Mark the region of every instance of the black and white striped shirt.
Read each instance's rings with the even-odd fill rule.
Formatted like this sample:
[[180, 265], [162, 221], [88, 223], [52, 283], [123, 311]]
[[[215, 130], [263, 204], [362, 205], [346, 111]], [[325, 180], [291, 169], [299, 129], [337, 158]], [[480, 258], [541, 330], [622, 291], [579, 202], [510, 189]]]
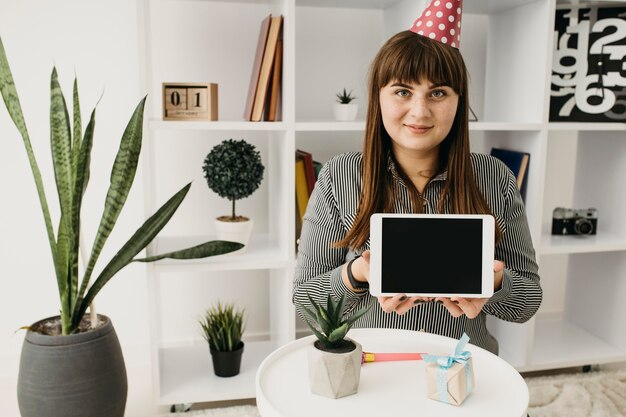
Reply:
[[[422, 330], [459, 339], [465, 331], [472, 343], [498, 354], [498, 342], [488, 331], [486, 325], [486, 313], [510, 322], [524, 322], [531, 318], [539, 308], [542, 298], [537, 265], [523, 203], [513, 175], [501, 161], [488, 155], [472, 154], [471, 158], [475, 179], [502, 232], [502, 239], [495, 248], [495, 257], [506, 265], [501, 289], [495, 292], [475, 319], [469, 319], [464, 315], [458, 318], [452, 317], [442, 304], [433, 302], [418, 305], [405, 314], [385, 313], [380, 307], [376, 298], [365, 292], [355, 293], [346, 287], [341, 276], [342, 264], [370, 247], [369, 243], [355, 252], [342, 248], [333, 248], [331, 244], [345, 237], [355, 218], [361, 189], [362, 153], [353, 152], [336, 156], [326, 163], [321, 171], [304, 216], [293, 288], [293, 300], [300, 316], [299, 304], [310, 306], [307, 293], [314, 299], [325, 304], [328, 293], [339, 299], [343, 293], [347, 296], [346, 311], [353, 311], [369, 304], [374, 304], [367, 314], [355, 322], [354, 327], [391, 328]], [[430, 180], [422, 195], [427, 201], [424, 213], [434, 213], [447, 173], [445, 172]], [[398, 213], [411, 213], [411, 204], [408, 192], [390, 159], [390, 169], [400, 193], [393, 209]]]

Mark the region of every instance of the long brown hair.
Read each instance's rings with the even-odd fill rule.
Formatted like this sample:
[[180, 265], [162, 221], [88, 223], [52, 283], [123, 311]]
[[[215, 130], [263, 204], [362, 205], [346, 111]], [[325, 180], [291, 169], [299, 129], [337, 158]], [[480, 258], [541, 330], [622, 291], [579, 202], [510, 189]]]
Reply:
[[[375, 213], [393, 212], [396, 193], [392, 174], [388, 170], [389, 157], [394, 158], [391, 149], [391, 139], [383, 126], [379, 96], [380, 90], [391, 82], [416, 83], [424, 80], [449, 86], [459, 95], [458, 106], [452, 128], [440, 146], [438, 172], [448, 171], [444, 187], [437, 205], [438, 212], [444, 212], [446, 205], [452, 214], [493, 214], [475, 182], [470, 157], [468, 113], [469, 106], [467, 69], [459, 50], [409, 31], [403, 31], [390, 38], [382, 47], [376, 56], [370, 68], [368, 88], [369, 99], [363, 148], [362, 189], [356, 218], [350, 230], [343, 239], [335, 243], [336, 247], [360, 248], [367, 242], [370, 232], [370, 216]], [[423, 209], [417, 189], [396, 164], [411, 197], [413, 212], [419, 212]], [[496, 243], [500, 238], [500, 232], [496, 225]]]

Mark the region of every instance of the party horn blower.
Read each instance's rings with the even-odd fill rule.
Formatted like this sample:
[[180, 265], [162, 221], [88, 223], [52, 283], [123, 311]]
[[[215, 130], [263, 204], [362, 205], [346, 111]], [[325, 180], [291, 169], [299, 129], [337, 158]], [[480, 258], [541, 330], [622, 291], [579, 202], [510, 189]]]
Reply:
[[384, 353], [362, 352], [362, 364], [367, 363], [375, 362], [398, 361], [418, 360], [422, 360], [422, 353]]

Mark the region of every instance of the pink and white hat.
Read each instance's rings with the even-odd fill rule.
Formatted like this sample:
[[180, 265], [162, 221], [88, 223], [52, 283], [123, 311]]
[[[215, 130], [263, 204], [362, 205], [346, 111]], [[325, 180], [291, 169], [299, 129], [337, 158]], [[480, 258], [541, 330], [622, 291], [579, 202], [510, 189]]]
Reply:
[[415, 21], [410, 30], [420, 35], [428, 37], [453, 47], [458, 48], [460, 44], [461, 18], [463, 0], [432, 0], [431, 2], [421, 15]]

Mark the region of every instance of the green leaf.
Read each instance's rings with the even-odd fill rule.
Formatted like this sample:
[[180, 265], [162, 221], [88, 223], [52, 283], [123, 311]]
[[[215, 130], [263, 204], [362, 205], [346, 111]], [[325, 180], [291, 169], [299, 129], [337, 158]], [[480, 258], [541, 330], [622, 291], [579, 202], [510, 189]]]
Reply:
[[0, 91], [7, 110], [10, 116], [22, 137], [35, 183], [43, 215], [56, 274], [58, 279], [60, 274], [56, 257], [57, 255], [56, 242], [54, 231], [43, 184], [40, 171], [33, 151], [24, 119], [19, 99], [1, 38], [0, 39]]
[[90, 167], [91, 155], [95, 125], [95, 108], [91, 114], [90, 120], [87, 126], [83, 140], [75, 140], [74, 147], [79, 148], [75, 162], [74, 170], [75, 174], [73, 192], [72, 212], [74, 217], [72, 220], [74, 235], [72, 257], [72, 267], [71, 288], [74, 295], [71, 307], [71, 311], [75, 311], [77, 301], [83, 295], [86, 288], [87, 282], [84, 282], [79, 293], [77, 289], [78, 285], [78, 267], [80, 244], [80, 217], [82, 205], [82, 201], [90, 175]]
[[244, 245], [236, 242], [222, 241], [210, 241], [189, 248], [144, 258], [134, 259], [133, 262], [151, 262], [160, 260], [165, 258], [178, 259], [196, 259], [225, 254], [241, 249]]
[[329, 317], [333, 318], [335, 315], [334, 303], [332, 298], [330, 294], [328, 294], [327, 299], [327, 309]]
[[69, 116], [65, 100], [60, 86], [58, 80], [56, 69], [53, 69], [51, 77], [50, 131], [51, 135], [51, 144], [53, 164], [58, 195], [61, 208], [61, 218], [66, 224], [67, 231], [68, 236], [72, 236], [74, 232], [71, 228], [72, 212], [72, 199], [73, 183], [71, 149], [71, 138]]
[[319, 332], [320, 331], [313, 326], [313, 325], [308, 322], [308, 320], [304, 320], [313, 333], [317, 338], [321, 342], [325, 345], [330, 347], [331, 345], [328, 338], [326, 336]]
[[299, 304], [299, 307], [312, 319], [316, 319], [316, 314], [311, 310], [307, 307], [302, 304]]
[[74, 160], [78, 152], [73, 149], [79, 149], [80, 140], [82, 136], [82, 122], [80, 110], [79, 96], [78, 91], [77, 79], [76, 76], [74, 80], [73, 91], [73, 140], [72, 147], [73, 153], [72, 155]]
[[85, 288], [85, 278], [83, 281], [76, 306], [74, 312], [73, 323], [78, 325], [86, 309], [89, 304], [100, 290], [117, 272], [130, 263], [135, 256], [146, 247], [169, 221], [176, 211], [184, 199], [189, 190], [191, 183], [189, 183], [170, 198], [159, 210], [143, 223], [111, 260], [103, 270], [83, 299], [83, 288]]
[[57, 259], [59, 263], [59, 273], [57, 276], [57, 283], [59, 290], [61, 305], [61, 309], [60, 313], [62, 321], [63, 334], [69, 334], [69, 329], [66, 324], [69, 324], [72, 311], [71, 309], [73, 293], [71, 291], [70, 279], [71, 269], [70, 257], [71, 243], [72, 238], [67, 229], [68, 222], [64, 219], [64, 215], [62, 213], [58, 229], [57, 254]]
[[143, 114], [146, 98], [144, 97], [138, 104], [126, 128], [121, 140], [119, 149], [114, 162], [110, 178], [110, 185], [106, 196], [104, 209], [83, 279], [83, 284], [88, 283], [98, 258], [114, 226], [125, 203], [134, 179], [141, 149], [143, 122]]
[[344, 324], [336, 329], [328, 336], [328, 340], [332, 343], [336, 343], [342, 340], [346, 335], [349, 329], [348, 323], [344, 323]]
[[338, 303], [338, 304], [335, 310], [335, 316], [333, 317], [333, 321], [335, 326], [339, 326], [341, 324], [342, 316], [344, 311], [346, 300], [345, 294], [342, 294], [342, 296]]
[[350, 326], [357, 320], [369, 311], [372, 306], [371, 304], [361, 309], [350, 316], [345, 322], [349, 326]]

